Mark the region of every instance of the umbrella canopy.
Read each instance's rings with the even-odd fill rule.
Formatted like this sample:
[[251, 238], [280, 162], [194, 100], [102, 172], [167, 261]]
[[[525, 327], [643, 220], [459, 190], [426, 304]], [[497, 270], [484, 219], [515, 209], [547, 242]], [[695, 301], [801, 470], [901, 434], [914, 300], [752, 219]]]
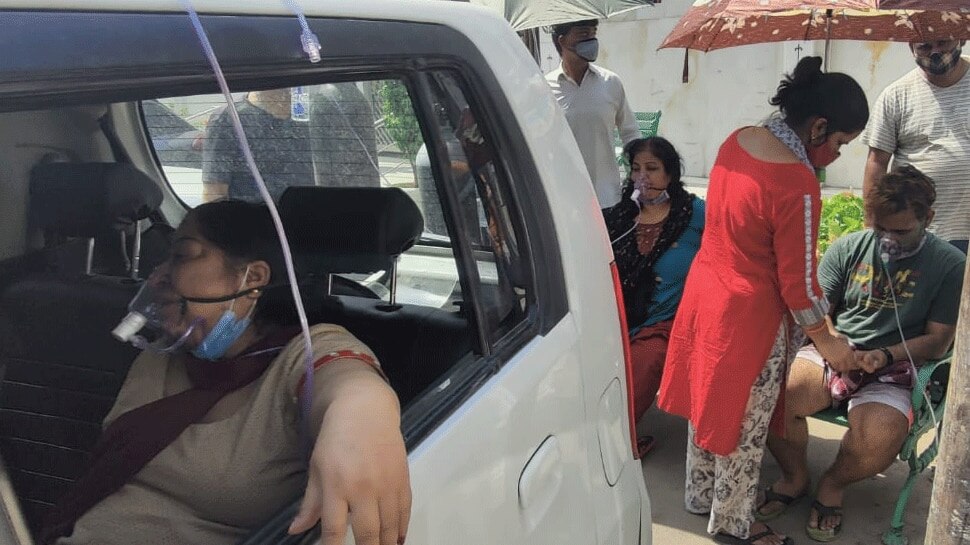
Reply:
[[659, 47], [664, 48], [686, 48], [704, 51], [749, 44], [795, 40], [839, 40], [844, 39], [878, 41], [920, 42], [947, 39], [970, 39], [970, 4], [965, 0], [697, 0]]
[[471, 3], [488, 7], [502, 14], [514, 29], [518, 31], [555, 24], [590, 19], [602, 19], [646, 5], [652, 5], [652, 0], [470, 0]]

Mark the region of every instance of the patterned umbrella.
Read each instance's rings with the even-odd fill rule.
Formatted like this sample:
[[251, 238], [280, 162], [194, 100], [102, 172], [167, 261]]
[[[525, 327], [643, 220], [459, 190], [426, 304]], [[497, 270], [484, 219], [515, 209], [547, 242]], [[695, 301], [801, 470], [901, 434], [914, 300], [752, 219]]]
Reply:
[[704, 51], [750, 44], [796, 40], [854, 40], [919, 42], [946, 39], [970, 39], [970, 3], [966, 0], [697, 0], [663, 42], [660, 48], [685, 48]]
[[467, 0], [472, 3], [490, 8], [502, 14], [513, 28], [518, 31], [549, 25], [587, 19], [602, 19], [644, 6], [653, 4], [652, 0]]

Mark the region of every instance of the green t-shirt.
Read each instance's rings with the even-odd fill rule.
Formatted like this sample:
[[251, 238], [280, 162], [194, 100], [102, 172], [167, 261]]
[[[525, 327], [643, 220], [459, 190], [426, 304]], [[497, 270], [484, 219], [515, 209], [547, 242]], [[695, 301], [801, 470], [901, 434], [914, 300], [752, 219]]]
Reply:
[[[966, 257], [961, 251], [932, 234], [928, 234], [924, 246], [916, 255], [884, 265], [878, 254], [878, 242], [872, 230], [865, 230], [838, 238], [824, 255], [819, 265], [818, 276], [820, 284], [833, 309], [835, 327], [858, 347], [868, 349], [890, 346], [900, 342], [894, 306], [898, 312], [903, 331], [907, 339], [924, 334], [927, 321], [953, 325], [957, 322]], [[886, 268], [893, 279], [895, 302], [887, 280]]]

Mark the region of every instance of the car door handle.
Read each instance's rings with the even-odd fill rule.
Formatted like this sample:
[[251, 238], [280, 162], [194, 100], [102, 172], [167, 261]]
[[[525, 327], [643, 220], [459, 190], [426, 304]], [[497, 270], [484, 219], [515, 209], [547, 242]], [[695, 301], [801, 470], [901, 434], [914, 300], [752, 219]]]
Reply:
[[557, 496], [563, 484], [563, 477], [562, 454], [559, 442], [555, 436], [550, 435], [546, 437], [533, 454], [525, 466], [520, 476], [518, 487], [518, 495], [520, 508], [530, 528], [534, 528], [542, 520]]

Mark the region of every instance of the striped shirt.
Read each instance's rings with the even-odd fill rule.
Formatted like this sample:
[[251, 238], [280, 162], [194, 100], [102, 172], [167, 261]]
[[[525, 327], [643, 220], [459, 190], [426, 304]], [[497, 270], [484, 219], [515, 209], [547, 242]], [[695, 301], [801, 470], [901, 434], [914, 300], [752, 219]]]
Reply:
[[937, 198], [934, 207], [936, 215], [930, 230], [944, 240], [967, 240], [970, 236], [970, 138], [970, 75], [965, 75], [958, 83], [943, 89], [929, 83], [918, 67], [887, 87], [877, 99], [863, 140], [868, 146], [894, 154], [893, 165], [909, 164], [917, 168], [936, 182]]

